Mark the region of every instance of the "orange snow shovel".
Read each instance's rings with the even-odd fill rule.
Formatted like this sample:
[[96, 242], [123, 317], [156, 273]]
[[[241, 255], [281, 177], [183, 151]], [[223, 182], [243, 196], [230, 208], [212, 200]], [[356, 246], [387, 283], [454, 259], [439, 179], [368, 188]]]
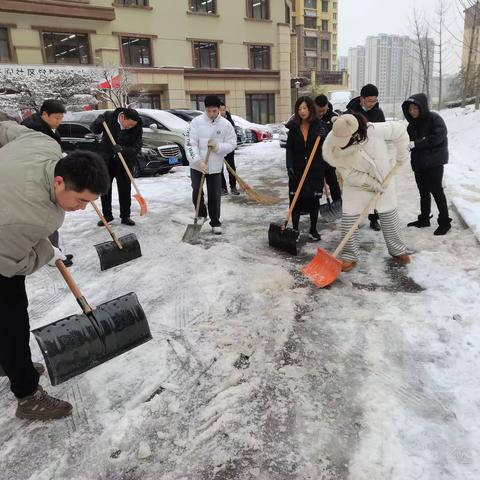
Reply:
[[[356, 221], [347, 233], [333, 254], [322, 248], [318, 248], [317, 253], [310, 263], [303, 267], [299, 270], [310, 279], [317, 287], [322, 288], [329, 285], [335, 281], [340, 274], [342, 266], [341, 261], [337, 258], [360, 224], [365, 218], [382, 193], [377, 191], [373, 196]], [[402, 164], [396, 163], [385, 179], [382, 185], [384, 189], [388, 186], [392, 178]]]
[[[147, 204], [144, 198], [141, 194], [137, 185], [125, 160], [121, 152], [118, 152], [117, 154], [122, 163], [125, 170], [130, 179], [131, 182], [136, 192], [136, 194], [132, 196], [136, 199], [140, 206], [140, 215], [143, 216], [147, 213]], [[117, 145], [117, 144], [108, 126], [104, 120], [103, 127], [108, 135], [110, 139], [113, 146]]]

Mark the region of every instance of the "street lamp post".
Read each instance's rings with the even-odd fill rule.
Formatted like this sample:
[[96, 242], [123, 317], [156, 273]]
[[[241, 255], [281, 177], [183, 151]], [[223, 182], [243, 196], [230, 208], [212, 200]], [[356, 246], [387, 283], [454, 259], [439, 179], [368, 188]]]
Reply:
[[296, 80], [298, 81], [295, 81], [296, 97], [297, 100], [299, 96], [300, 81]]

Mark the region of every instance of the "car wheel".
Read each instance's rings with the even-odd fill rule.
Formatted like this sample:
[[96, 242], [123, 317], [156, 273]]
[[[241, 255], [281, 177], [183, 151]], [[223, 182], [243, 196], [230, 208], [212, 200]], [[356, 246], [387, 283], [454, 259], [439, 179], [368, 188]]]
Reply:
[[131, 168], [131, 172], [133, 177], [136, 178], [140, 177], [141, 173], [140, 165], [139, 165], [138, 161], [135, 161]]

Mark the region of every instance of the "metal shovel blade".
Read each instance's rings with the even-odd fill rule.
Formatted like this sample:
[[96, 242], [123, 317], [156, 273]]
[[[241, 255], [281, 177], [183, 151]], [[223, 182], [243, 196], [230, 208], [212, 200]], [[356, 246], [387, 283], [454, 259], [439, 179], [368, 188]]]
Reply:
[[298, 251], [297, 246], [297, 232], [292, 229], [288, 228], [282, 228], [282, 226], [274, 224], [270, 224], [268, 233], [269, 243], [270, 246], [284, 251], [293, 255], [297, 255]]
[[140, 245], [135, 234], [132, 233], [119, 238], [119, 241], [122, 246], [121, 250], [114, 241], [108, 241], [95, 245], [100, 262], [101, 271], [120, 265], [142, 256]]
[[342, 216], [342, 207], [341, 200], [337, 200], [332, 203], [328, 198], [326, 203], [320, 205], [319, 213], [326, 222], [333, 222]]
[[152, 338], [147, 319], [135, 293], [130, 293], [100, 305], [93, 311], [93, 315], [78, 314], [70, 316], [45, 326], [32, 330], [44, 357], [52, 385], [57, 385], [146, 342]]
[[188, 243], [193, 244], [198, 243], [200, 232], [202, 228], [202, 224], [194, 223], [195, 224], [191, 224], [187, 225], [187, 227], [182, 239], [182, 241]]

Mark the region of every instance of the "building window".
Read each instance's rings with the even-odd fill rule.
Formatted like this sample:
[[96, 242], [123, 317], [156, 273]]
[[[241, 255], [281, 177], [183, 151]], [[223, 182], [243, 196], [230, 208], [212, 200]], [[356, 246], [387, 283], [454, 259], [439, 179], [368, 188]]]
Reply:
[[305, 28], [316, 29], [317, 29], [317, 18], [315, 17], [304, 17], [304, 24]]
[[212, 14], [216, 14], [216, 0], [189, 0], [189, 4], [190, 11], [198, 13]]
[[[206, 98], [207, 94], [192, 94], [191, 96], [190, 94], [191, 104], [191, 108], [195, 110], [205, 110], [204, 102], [205, 96]], [[220, 98], [220, 99], [224, 104], [225, 102], [225, 94], [220, 94], [213, 92], [214, 93], [209, 93], [208, 95], [215, 95]]]
[[[134, 102], [134, 108], [160, 109], [161, 109], [161, 100], [160, 93], [141, 93], [137, 96], [134, 94], [130, 94], [128, 99], [129, 103]], [[144, 126], [148, 126], [148, 124], [144, 124]]]
[[260, 19], [267, 20], [270, 18], [269, 11], [269, 0], [247, 0], [247, 17], [256, 19]]
[[333, 2], [333, 10], [336, 11], [337, 11], [337, 2]]
[[324, 71], [328, 71], [330, 68], [330, 64], [329, 59], [321, 59], [321, 70]]
[[321, 50], [322, 52], [326, 52], [330, 51], [330, 41], [328, 40], [321, 40]]
[[255, 45], [251, 45], [249, 48], [249, 55], [250, 63], [249, 68], [254, 69], [263, 70], [267, 70], [271, 69], [271, 64], [270, 57], [271, 59], [270, 50], [270, 46]]
[[8, 62], [12, 61], [9, 38], [9, 30], [5, 27], [0, 27], [0, 62]]
[[89, 39], [88, 34], [74, 33], [42, 32], [43, 45], [46, 62], [53, 64], [91, 64]]
[[115, 4], [118, 4], [128, 6], [149, 6], [149, 0], [115, 0]]
[[328, 0], [322, 0], [322, 12], [326, 13], [328, 12], [329, 2]]
[[256, 123], [262, 124], [275, 123], [275, 94], [253, 93], [255, 94], [246, 94], [246, 104], [247, 120]]
[[304, 6], [305, 8], [309, 8], [316, 9], [317, 7], [317, 0], [305, 0]]
[[317, 38], [313, 37], [305, 37], [305, 41], [304, 44], [306, 49], [318, 50], [317, 49]]
[[197, 68], [218, 68], [218, 46], [216, 42], [206, 42], [197, 41], [193, 42], [194, 58], [194, 66]]
[[305, 57], [305, 68], [308, 70], [316, 70], [317, 68], [317, 58], [313, 57]]
[[324, 32], [328, 32], [328, 20], [322, 20], [322, 31]]
[[151, 43], [151, 38], [131, 37], [121, 37], [121, 41], [123, 60], [122, 65], [147, 67], [152, 66]]

